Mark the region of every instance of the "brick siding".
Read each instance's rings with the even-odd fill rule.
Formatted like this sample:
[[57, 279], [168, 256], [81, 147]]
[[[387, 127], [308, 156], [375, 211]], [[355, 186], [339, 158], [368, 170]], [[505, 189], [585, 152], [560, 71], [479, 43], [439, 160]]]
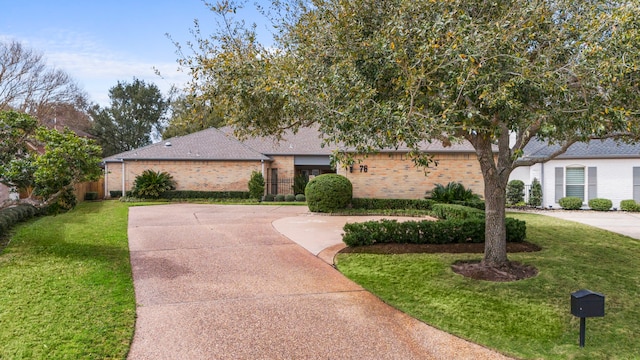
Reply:
[[[434, 154], [434, 159], [438, 162], [438, 166], [428, 169], [428, 173], [425, 175], [424, 169], [416, 167], [411, 159], [407, 158], [406, 154], [396, 153], [383, 153], [369, 156], [353, 166], [353, 170], [338, 168], [337, 174], [346, 176], [352, 182], [354, 190], [353, 196], [359, 198], [398, 198], [415, 199], [424, 198], [426, 191], [430, 190], [438, 183], [445, 185], [452, 181], [461, 182], [466, 188], [470, 188], [475, 193], [483, 196], [484, 186], [481, 169], [475, 155], [470, 153], [454, 153]], [[366, 165], [366, 172], [363, 170]]]

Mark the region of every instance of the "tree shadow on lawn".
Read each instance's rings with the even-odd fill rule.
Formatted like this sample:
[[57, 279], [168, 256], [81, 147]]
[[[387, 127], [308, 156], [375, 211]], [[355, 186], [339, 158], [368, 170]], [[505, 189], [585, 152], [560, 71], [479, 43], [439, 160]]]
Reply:
[[[431, 244], [402, 244], [390, 243], [388, 244], [378, 244], [354, 247], [347, 247], [339, 252], [344, 253], [394, 254], [425, 253], [451, 253], [460, 254], [465, 253], [480, 254], [484, 253], [485, 243], [479, 243]], [[451, 266], [452, 270], [461, 275], [478, 280], [494, 281], [499, 282], [515, 281], [530, 278], [537, 275], [538, 271], [534, 266], [522, 264], [511, 260], [507, 265], [499, 268], [486, 266], [479, 261], [458, 261]], [[532, 252], [540, 251], [542, 248], [535, 244], [527, 242], [522, 242], [518, 243], [507, 243], [507, 253]]]

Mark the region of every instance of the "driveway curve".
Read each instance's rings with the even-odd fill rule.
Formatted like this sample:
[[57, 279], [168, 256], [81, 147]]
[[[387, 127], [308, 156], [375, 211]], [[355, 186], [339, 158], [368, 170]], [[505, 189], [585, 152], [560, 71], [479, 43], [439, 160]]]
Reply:
[[137, 306], [137, 317], [134, 339], [127, 359], [508, 359], [500, 354], [437, 330], [394, 309], [343, 276], [330, 265], [274, 229], [272, 224], [276, 219], [308, 216], [306, 207], [254, 206], [232, 206], [174, 204], [129, 208], [129, 243]]

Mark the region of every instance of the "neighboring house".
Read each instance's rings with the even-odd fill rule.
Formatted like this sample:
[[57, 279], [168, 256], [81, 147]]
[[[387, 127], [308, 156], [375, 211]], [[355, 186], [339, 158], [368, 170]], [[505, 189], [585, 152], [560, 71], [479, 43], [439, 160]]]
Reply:
[[369, 198], [423, 198], [426, 191], [431, 190], [436, 183], [446, 184], [452, 181], [458, 181], [482, 196], [484, 188], [482, 174], [473, 148], [467, 143], [445, 147], [437, 143], [427, 144], [422, 148], [434, 156], [439, 166], [429, 169], [426, 177], [424, 169], [416, 168], [407, 155], [407, 149], [384, 151], [366, 158], [349, 168], [338, 166], [337, 171], [331, 167], [331, 154], [335, 147], [323, 146], [320, 132], [315, 128], [302, 128], [296, 134], [288, 133], [279, 141], [263, 137], [240, 140], [234, 137], [230, 128], [211, 128], [192, 134], [174, 138], [105, 158], [105, 193], [108, 197], [110, 191], [120, 191], [124, 193], [132, 188], [135, 179], [143, 170], [165, 171], [173, 176], [178, 190], [223, 191], [247, 191], [249, 179], [253, 171], [261, 172], [266, 179], [266, 194], [293, 194], [293, 177], [302, 176], [308, 179], [321, 174], [336, 172], [350, 179], [354, 188], [354, 197]]
[[[558, 200], [566, 196], [573, 196], [582, 198], [586, 207], [588, 200], [595, 198], [605, 198], [611, 200], [614, 208], [619, 209], [621, 200], [632, 199], [640, 203], [640, 144], [634, 145], [617, 142], [611, 139], [605, 140], [592, 140], [587, 143], [577, 143], [573, 145], [563, 154], [547, 162], [530, 166], [516, 168], [512, 173], [510, 179], [522, 180], [526, 185], [530, 185], [535, 177], [540, 181], [543, 191], [543, 207], [559, 207]], [[524, 148], [524, 157], [532, 158], [548, 156], [558, 149], [558, 146], [550, 146], [542, 142], [533, 140]]]

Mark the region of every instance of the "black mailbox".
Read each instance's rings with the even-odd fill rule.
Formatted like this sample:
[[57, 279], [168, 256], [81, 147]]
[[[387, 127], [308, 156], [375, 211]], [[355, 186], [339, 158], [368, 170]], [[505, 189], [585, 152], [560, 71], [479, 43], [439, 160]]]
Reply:
[[605, 296], [602, 294], [588, 290], [582, 289], [571, 294], [571, 312], [574, 316], [582, 318], [591, 317], [604, 317], [605, 300]]

